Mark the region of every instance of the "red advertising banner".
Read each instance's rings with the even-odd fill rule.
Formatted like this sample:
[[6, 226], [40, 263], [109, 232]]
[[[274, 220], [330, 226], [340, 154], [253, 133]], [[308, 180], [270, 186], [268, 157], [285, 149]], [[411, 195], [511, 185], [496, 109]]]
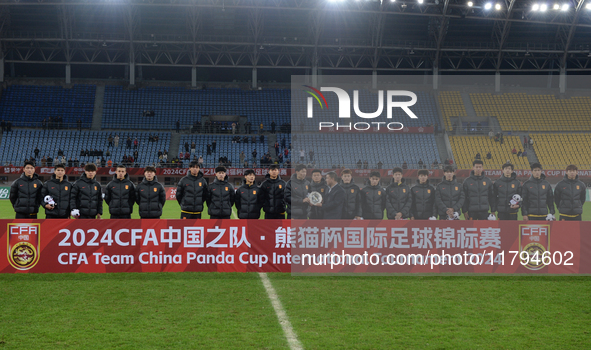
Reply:
[[591, 274], [591, 222], [445, 221], [395, 221], [343, 220], [327, 221], [305, 220], [0, 220], [0, 250], [5, 252], [0, 259], [0, 273], [30, 272], [37, 273], [82, 272], [86, 273], [188, 271], [327, 273], [460, 273]]

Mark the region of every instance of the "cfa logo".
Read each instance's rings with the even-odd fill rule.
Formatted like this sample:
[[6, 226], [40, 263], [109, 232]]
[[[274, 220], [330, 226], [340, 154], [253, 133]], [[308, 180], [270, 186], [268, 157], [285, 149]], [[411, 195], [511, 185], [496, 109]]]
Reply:
[[[386, 98], [387, 119], [392, 119], [392, 108], [401, 108], [411, 119], [419, 119], [409, 107], [417, 103], [417, 95], [411, 91], [397, 90], [388, 90], [384, 93], [383, 89], [378, 91], [378, 106], [376, 111], [371, 113], [365, 113], [360, 110], [359, 105], [359, 90], [353, 90], [353, 109], [358, 117], [366, 119], [371, 119], [379, 117], [382, 113], [384, 109], [384, 94]], [[351, 100], [349, 94], [343, 89], [335, 87], [321, 87], [320, 91], [310, 86], [306, 86], [315, 92], [304, 91], [313, 96], [307, 98], [307, 118], [313, 118], [313, 99], [315, 98], [323, 109], [328, 107], [326, 100], [321, 91], [333, 92], [337, 95], [339, 110], [339, 118], [351, 118], [350, 113]], [[403, 96], [410, 97], [410, 101], [393, 101], [392, 98], [396, 96]], [[324, 107], [320, 99], [321, 97], [324, 102]]]

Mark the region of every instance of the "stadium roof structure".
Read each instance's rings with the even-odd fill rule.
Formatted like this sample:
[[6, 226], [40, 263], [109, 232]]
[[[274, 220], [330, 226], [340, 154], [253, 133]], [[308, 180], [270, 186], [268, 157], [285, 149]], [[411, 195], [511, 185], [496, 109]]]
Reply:
[[0, 45], [4, 62], [18, 64], [99, 65], [125, 66], [134, 71], [138, 67], [168, 67], [275, 68], [286, 69], [302, 74], [318, 69], [346, 74], [356, 71], [399, 72], [474, 72], [578, 72], [591, 71], [591, 0], [563, 0], [555, 2], [512, 0], [483, 1], [441, 0], [113, 0], [0, 0]]

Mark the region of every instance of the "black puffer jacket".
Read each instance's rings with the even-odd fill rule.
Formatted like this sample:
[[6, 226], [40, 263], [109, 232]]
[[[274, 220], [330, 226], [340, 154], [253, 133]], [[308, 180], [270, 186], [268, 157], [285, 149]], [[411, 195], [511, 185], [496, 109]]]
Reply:
[[344, 189], [345, 193], [345, 202], [343, 208], [343, 219], [353, 219], [356, 217], [362, 217], [361, 204], [361, 192], [358, 186], [352, 182], [348, 184], [346, 184], [341, 181], [340, 186]]
[[386, 207], [387, 215], [388, 219], [393, 220], [395, 219], [397, 213], [401, 213], [403, 219], [411, 216], [412, 201], [412, 197], [411, 193], [410, 188], [405, 182], [405, 178], [402, 178], [400, 183], [395, 183], [393, 179], [392, 182], [386, 189], [387, 198], [386, 199]]
[[101, 185], [96, 180], [87, 178], [83, 173], [79, 180], [76, 181], [72, 187], [72, 190], [70, 198], [70, 209], [79, 209], [81, 215], [94, 217], [98, 214], [103, 215], [103, 208], [102, 206], [103, 202]]
[[232, 210], [235, 200], [235, 191], [232, 185], [227, 182], [228, 177], [226, 175], [224, 181], [220, 181], [216, 178], [212, 184], [208, 188], [209, 196], [207, 201], [208, 209], [208, 214], [211, 216], [232, 216]]
[[412, 204], [411, 215], [417, 220], [426, 220], [435, 215], [434, 205], [435, 201], [435, 188], [428, 183], [420, 184], [419, 180], [417, 180], [417, 184], [411, 188], [412, 198]]
[[543, 173], [539, 179], [535, 179], [533, 176], [522, 185], [522, 196], [523, 200], [522, 205], [522, 215], [526, 216], [530, 215], [535, 216], [544, 217], [548, 214], [555, 214], [554, 196], [551, 184], [545, 180], [546, 176]]
[[139, 214], [141, 218], [159, 218], [162, 214], [162, 209], [166, 202], [166, 191], [162, 184], [161, 185], [158, 181], [156, 176], [152, 181], [148, 181], [145, 177], [142, 181], [136, 188], [136, 203], [138, 204]]
[[[323, 201], [329, 188], [324, 178], [323, 177], [319, 183], [310, 182], [310, 192], [317, 192], [321, 194], [323, 198]], [[309, 218], [312, 219], [322, 219], [323, 217], [323, 212], [322, 207], [315, 206], [311, 206], [310, 209], [310, 213]]]
[[308, 196], [310, 184], [306, 179], [300, 180], [297, 179], [297, 174], [292, 174], [291, 179], [287, 182], [286, 189], [284, 196], [288, 214], [294, 219], [308, 219], [309, 204], [302, 201]]
[[269, 174], [266, 175], [266, 180], [261, 184], [260, 189], [261, 197], [263, 201], [263, 210], [268, 214], [285, 214], [285, 209], [284, 192], [286, 187], [286, 183], [278, 176], [275, 180], [271, 179]]
[[568, 179], [567, 175], [555, 186], [554, 199], [557, 207], [560, 214], [569, 215], [578, 215], [583, 213], [582, 207], [586, 200], [586, 187], [584, 183], [580, 181], [578, 176], [573, 180]]
[[[44, 209], [47, 218], [53, 217], [66, 218], [70, 216], [71, 209], [70, 208], [70, 196], [72, 189], [72, 183], [69, 182], [66, 174], [62, 180], [62, 181], [57, 180], [55, 174], [52, 174], [52, 178], [45, 183], [41, 192], [42, 194], [42, 201], [47, 195], [51, 196], [56, 204], [53, 210]], [[46, 202], [42, 202], [42, 206], [45, 206]]]
[[361, 190], [362, 217], [367, 220], [383, 220], [383, 214], [386, 204], [386, 193], [384, 189], [379, 185], [375, 186], [367, 186], [362, 189]]
[[203, 173], [200, 171], [197, 176], [194, 176], [189, 173], [179, 181], [178, 186], [177, 184], [176, 198], [180, 206], [182, 211], [190, 213], [201, 213], [203, 210], [204, 204], [209, 196], [208, 191], [208, 186], [207, 182], [203, 176]]
[[489, 211], [489, 207], [494, 209], [494, 202], [493, 183], [491, 179], [483, 175], [479, 176], [475, 176], [473, 171], [471, 171], [470, 176], [464, 181], [462, 185], [465, 196], [465, 201], [463, 207], [463, 212], [480, 212]]
[[463, 190], [461, 185], [455, 180], [455, 174], [452, 181], [447, 181], [444, 177], [441, 183], [439, 183], [436, 189], [435, 201], [437, 213], [440, 216], [445, 216], [448, 208], [452, 208], [456, 212], [460, 213], [465, 200], [465, 194]]
[[112, 181], [107, 186], [105, 190], [105, 201], [109, 207], [109, 211], [111, 215], [131, 215], [133, 211], [133, 207], [136, 201], [135, 195], [136, 195], [134, 184], [129, 179], [129, 175], [126, 173], [124, 179], [120, 180], [115, 175]]
[[238, 219], [260, 219], [260, 212], [262, 205], [263, 199], [261, 195], [261, 190], [255, 184], [251, 185], [244, 184], [236, 190], [235, 201], [235, 205], [237, 209]]
[[39, 212], [39, 207], [42, 203], [42, 190], [43, 184], [36, 173], [30, 178], [23, 173], [17, 180], [15, 180], [11, 186], [10, 195], [10, 200], [16, 213], [23, 214], [35, 214]]
[[516, 213], [520, 209], [511, 209], [509, 203], [513, 196], [513, 195], [517, 194], [521, 196], [521, 185], [520, 181], [516, 179], [516, 174], [517, 173], [513, 172], [510, 177], [502, 176], [494, 183], [493, 187], [494, 199], [495, 197], [494, 205], [492, 209], [493, 212], [497, 211], [503, 213]]

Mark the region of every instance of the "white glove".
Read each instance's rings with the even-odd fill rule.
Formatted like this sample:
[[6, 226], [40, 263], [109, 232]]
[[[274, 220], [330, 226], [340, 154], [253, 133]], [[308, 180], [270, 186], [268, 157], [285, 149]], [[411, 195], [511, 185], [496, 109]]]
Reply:
[[77, 219], [80, 217], [80, 213], [78, 209], [73, 209], [71, 212], [71, 216]]
[[432, 216], [428, 218], [430, 219], [428, 220], [436, 220], [438, 219], [434, 216]]
[[44, 197], [44, 199], [45, 203], [51, 205], [55, 206], [55, 202], [53, 198], [50, 196], [48, 195]]
[[556, 219], [554, 215], [549, 213], [546, 218], [546, 221], [555, 221]]
[[492, 213], [488, 216], [488, 220], [494, 221], [496, 220], [496, 216]]

